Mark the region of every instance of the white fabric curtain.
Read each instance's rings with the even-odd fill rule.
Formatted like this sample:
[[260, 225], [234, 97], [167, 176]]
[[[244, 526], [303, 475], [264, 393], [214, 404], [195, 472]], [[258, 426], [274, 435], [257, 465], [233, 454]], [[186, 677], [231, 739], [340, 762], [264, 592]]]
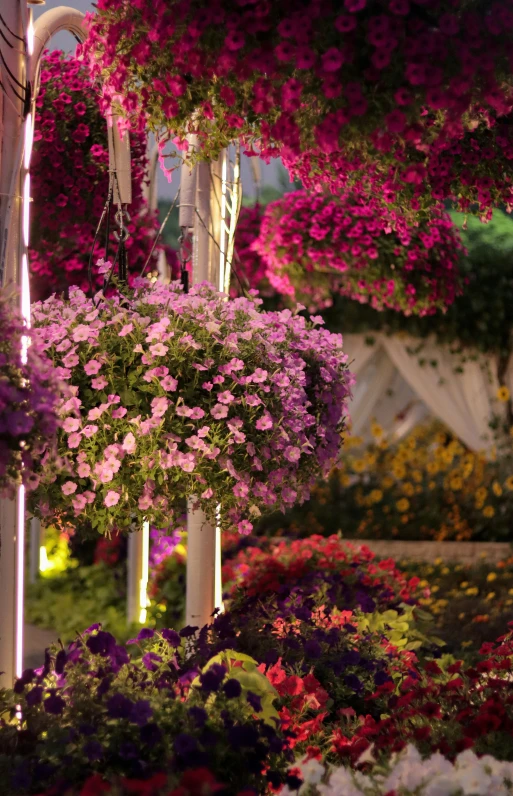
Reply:
[[[495, 398], [498, 387], [493, 361], [479, 357], [474, 361], [466, 360], [462, 372], [456, 372], [462, 361], [447, 348], [438, 346], [431, 340], [425, 341], [421, 353], [417, 353], [419, 341], [408, 337], [381, 337], [381, 344], [402, 376], [431, 412], [443, 422], [473, 451], [489, 449], [493, 444], [489, 423], [495, 411], [499, 410]], [[436, 368], [431, 365], [430, 361], [437, 362]], [[419, 357], [426, 361], [420, 365]]]

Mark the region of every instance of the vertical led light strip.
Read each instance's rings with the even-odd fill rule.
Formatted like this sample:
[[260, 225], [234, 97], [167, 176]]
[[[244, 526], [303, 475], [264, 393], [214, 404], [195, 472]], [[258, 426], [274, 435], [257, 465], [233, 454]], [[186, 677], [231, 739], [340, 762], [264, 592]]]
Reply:
[[[21, 293], [21, 312], [27, 328], [30, 328], [30, 291], [28, 261], [28, 252], [30, 229], [30, 175], [29, 171], [33, 141], [33, 114], [29, 113], [24, 122], [24, 140], [23, 161], [21, 175], [22, 189], [21, 224], [22, 228], [21, 269], [20, 289]], [[21, 677], [23, 670], [24, 624], [25, 525], [25, 486], [18, 487], [17, 500], [16, 554], [16, 580], [15, 631], [16, 635], [15, 644], [15, 676]], [[27, 58], [26, 75], [29, 71], [29, 60], [33, 53], [34, 35], [31, 10], [29, 16], [26, 34]], [[23, 364], [26, 364], [29, 341], [28, 337], [23, 337], [20, 355]]]
[[141, 532], [142, 537], [141, 540], [141, 575], [139, 583], [139, 622], [143, 625], [146, 621], [147, 615], [148, 597], [149, 563], [149, 522], [144, 521]]

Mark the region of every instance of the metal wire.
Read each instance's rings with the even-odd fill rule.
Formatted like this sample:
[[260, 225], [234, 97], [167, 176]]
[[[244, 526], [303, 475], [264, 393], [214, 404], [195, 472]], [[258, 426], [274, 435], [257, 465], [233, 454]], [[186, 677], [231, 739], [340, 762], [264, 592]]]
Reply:
[[175, 207], [179, 197], [180, 193], [180, 189], [179, 189], [163, 221], [155, 239], [151, 250], [141, 272], [140, 276], [143, 277], [157, 244], [161, 237], [163, 232], [172, 212]]

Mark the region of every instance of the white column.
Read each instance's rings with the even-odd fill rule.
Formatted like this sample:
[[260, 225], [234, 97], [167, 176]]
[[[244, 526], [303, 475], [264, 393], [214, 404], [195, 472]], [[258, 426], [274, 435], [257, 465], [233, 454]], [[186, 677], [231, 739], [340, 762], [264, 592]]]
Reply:
[[127, 620], [128, 624], [136, 623], [145, 624], [148, 602], [147, 594], [149, 569], [149, 523], [144, 521], [142, 530], [136, 533], [131, 533], [128, 538], [127, 569]]
[[[22, 234], [23, 188], [21, 174], [24, 143], [25, 93], [28, 51], [25, 44], [29, 21], [27, 6], [20, 0], [3, 0], [2, 5], [2, 33], [12, 46], [8, 46], [2, 39], [2, 52], [6, 65], [0, 64], [0, 74], [4, 88], [0, 94], [0, 286], [22, 287], [21, 268], [25, 249]], [[0, 500], [0, 687], [11, 687], [14, 678], [22, 671], [23, 636], [24, 489], [19, 487], [15, 500]], [[26, 309], [26, 297], [22, 296], [22, 308]], [[8, 77], [7, 66], [15, 79]]]
[[[216, 532], [215, 526], [207, 522], [204, 512], [200, 510], [193, 510], [194, 500], [190, 500], [188, 505], [187, 522], [187, 534], [186, 612], [185, 625], [201, 627], [209, 623], [215, 606], [214, 595]], [[211, 250], [209, 233], [211, 213], [210, 201], [211, 193], [210, 167], [208, 163], [200, 163], [191, 170], [186, 166], [182, 166], [181, 185], [180, 228], [193, 232], [193, 254], [191, 284], [208, 280], [210, 276]], [[191, 135], [190, 144], [194, 147], [195, 139]]]

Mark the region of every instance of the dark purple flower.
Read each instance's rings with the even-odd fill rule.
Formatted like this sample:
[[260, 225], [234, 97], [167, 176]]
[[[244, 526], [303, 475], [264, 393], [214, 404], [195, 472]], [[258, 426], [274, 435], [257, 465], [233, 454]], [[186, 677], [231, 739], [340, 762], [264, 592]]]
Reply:
[[92, 762], [100, 759], [103, 755], [103, 748], [101, 744], [96, 740], [90, 740], [85, 743], [83, 747], [83, 752], [88, 759], [88, 760]]
[[388, 675], [386, 671], [378, 671], [374, 676], [374, 681], [376, 686], [378, 686], [382, 685], [386, 682], [390, 681], [391, 677]]
[[182, 733], [176, 737], [174, 744], [174, 748], [176, 753], [181, 756], [185, 756], [192, 753], [196, 751], [197, 747], [197, 742], [192, 736]]
[[250, 706], [258, 713], [262, 711], [261, 698], [257, 695], [250, 691], [248, 691], [246, 699]]
[[115, 645], [114, 650], [110, 653], [112, 667], [115, 671], [119, 671], [122, 666], [130, 662], [130, 657], [127, 651], [123, 646], [119, 645]]
[[183, 638], [187, 638], [191, 637], [195, 635], [199, 628], [196, 626], [187, 626], [180, 630], [179, 636]]
[[161, 741], [162, 737], [162, 733], [160, 729], [156, 723], [152, 722], [147, 724], [141, 728], [140, 733], [140, 737], [142, 742], [146, 744], [150, 747], [154, 746]]
[[153, 638], [155, 634], [154, 630], [153, 630], [149, 628], [142, 628], [139, 633], [136, 640], [140, 640], [149, 639]]
[[361, 682], [355, 674], [351, 674], [344, 677], [344, 682], [349, 688], [355, 692], [359, 692], [363, 691], [363, 686]]
[[109, 633], [101, 630], [95, 635], [93, 635], [87, 640], [86, 645], [92, 654], [97, 654], [105, 657], [115, 650], [116, 645], [115, 638]]
[[256, 728], [253, 725], [245, 724], [243, 725], [234, 725], [228, 732], [228, 738], [232, 746], [237, 749], [243, 747], [250, 748], [254, 748], [258, 741], [258, 733]]
[[96, 731], [94, 727], [92, 725], [88, 724], [83, 724], [79, 725], [78, 730], [82, 735], [89, 736], [94, 735]]
[[32, 707], [36, 705], [41, 703], [42, 699], [43, 692], [43, 688], [39, 686], [35, 686], [27, 693], [26, 698], [26, 702], [28, 706]]
[[20, 680], [26, 685], [30, 684], [33, 680], [35, 677], [35, 670], [30, 668], [23, 671]]
[[321, 647], [319, 643], [313, 639], [311, 639], [304, 644], [304, 651], [306, 656], [312, 658], [316, 659], [320, 657], [322, 653]]
[[349, 650], [343, 655], [340, 660], [344, 667], [354, 665], [358, 665], [361, 659], [361, 656], [359, 652], [355, 650]]
[[63, 673], [65, 665], [67, 661], [67, 654], [62, 648], [57, 654], [55, 662], [55, 673], [59, 675]]
[[202, 708], [197, 706], [192, 706], [188, 712], [190, 716], [196, 724], [200, 728], [204, 726], [208, 718], [206, 711]]
[[[122, 759], [136, 759], [139, 755], [139, 750], [137, 746], [133, 743], [129, 741], [125, 741], [119, 745], [119, 754]], [[143, 732], [147, 730], [151, 725], [147, 725], [141, 729], [141, 737]]]
[[204, 692], [216, 692], [221, 685], [227, 672], [226, 667], [220, 664], [213, 664], [208, 670], [200, 675], [201, 687]]
[[161, 631], [162, 638], [168, 642], [171, 646], [175, 648], [179, 647], [181, 643], [181, 639], [179, 634], [175, 630], [169, 629], [165, 629]]
[[88, 628], [85, 631], [86, 634], [90, 634], [97, 630], [101, 629], [101, 624], [99, 623], [97, 623], [92, 625]]
[[25, 685], [22, 679], [20, 678], [15, 681], [13, 688], [13, 690], [15, 694], [19, 694], [23, 693], [25, 686]]
[[50, 695], [45, 699], [43, 703], [44, 707], [46, 713], [54, 715], [60, 715], [63, 711], [66, 705], [65, 701], [57, 694], [55, 689], [51, 689], [49, 693]]
[[130, 718], [133, 705], [132, 701], [123, 695], [118, 693], [112, 696], [107, 703], [107, 709], [108, 713], [111, 718]]
[[162, 662], [162, 657], [157, 654], [153, 652], [149, 652], [142, 656], [142, 662], [146, 669], [150, 671], [157, 671], [158, 667], [155, 662]]
[[229, 698], [236, 698], [240, 696], [242, 692], [242, 688], [240, 682], [233, 678], [229, 678], [226, 682], [223, 687], [223, 689], [228, 699]]
[[99, 686], [97, 690], [97, 697], [101, 697], [105, 695], [109, 690], [111, 685], [112, 679], [111, 677], [104, 677]]
[[130, 721], [141, 727], [145, 725], [152, 716], [153, 712], [148, 700], [138, 700], [133, 706], [130, 713]]

